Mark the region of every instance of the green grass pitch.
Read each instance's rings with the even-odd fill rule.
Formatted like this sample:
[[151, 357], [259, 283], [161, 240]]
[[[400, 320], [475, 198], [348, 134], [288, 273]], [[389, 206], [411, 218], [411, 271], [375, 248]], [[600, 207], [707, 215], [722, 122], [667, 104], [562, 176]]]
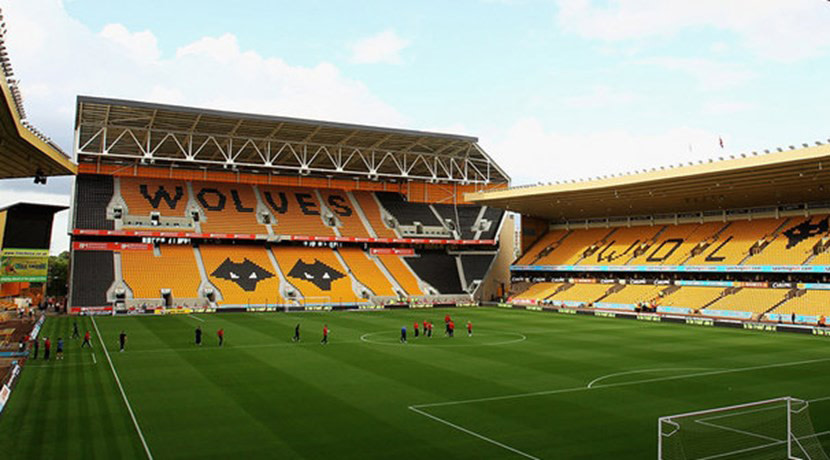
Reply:
[[[500, 309], [467, 308], [359, 312], [231, 314], [145, 317], [99, 317], [95, 319], [148, 448], [155, 459], [180, 458], [460, 459], [583, 458], [643, 459], [656, 457], [656, 420], [660, 416], [788, 395], [814, 401], [810, 406], [816, 432], [830, 431], [830, 380], [830, 343], [827, 338]], [[94, 350], [80, 350], [80, 340], [68, 340], [65, 361], [30, 361], [0, 421], [0, 459], [146, 458], [145, 451], [90, 318], [77, 318], [81, 329], [93, 330]], [[48, 318], [42, 335], [69, 338], [73, 318]], [[428, 319], [437, 325], [433, 339], [412, 337], [412, 322]], [[456, 338], [443, 337], [443, 316], [449, 312], [457, 325]], [[194, 327], [202, 326], [206, 342], [200, 349], [192, 344]], [[122, 328], [129, 336], [126, 353], [117, 352], [117, 335]], [[329, 346], [319, 344], [324, 322], [332, 329]], [[215, 332], [219, 327], [226, 330], [226, 346], [218, 349]], [[302, 324], [302, 343], [291, 343], [294, 324]], [[408, 345], [398, 343], [400, 327], [411, 330]], [[470, 319], [475, 327], [472, 339], [463, 328]], [[830, 436], [821, 438], [830, 448]]]

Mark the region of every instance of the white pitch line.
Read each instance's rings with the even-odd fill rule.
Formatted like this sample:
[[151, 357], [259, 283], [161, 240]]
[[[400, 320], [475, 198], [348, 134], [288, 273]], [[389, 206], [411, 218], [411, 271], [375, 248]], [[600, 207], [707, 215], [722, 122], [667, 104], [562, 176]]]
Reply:
[[594, 384], [605, 379], [618, 376], [629, 375], [641, 373], [646, 373], [658, 371], [670, 371], [693, 370], [707, 370], [712, 368], [683, 367], [676, 368], [655, 368], [635, 370], [604, 375], [597, 378], [588, 383], [587, 388], [592, 388]]
[[487, 442], [507, 450], [524, 457], [533, 460], [540, 460], [539, 458], [500, 442], [453, 423], [423, 411], [414, 406], [409, 406], [408, 409], [417, 413], [446, 425]]
[[473, 403], [516, 399], [537, 396], [549, 395], [583, 391], [636, 385], [646, 383], [676, 380], [698, 377], [726, 374], [766, 369], [796, 366], [830, 361], [830, 357], [817, 359], [755, 366], [740, 368], [717, 370], [672, 376], [660, 377], [608, 384], [591, 387], [583, 386], [577, 387], [507, 395], [432, 403], [414, 405], [413, 407], [417, 408], [440, 407]]
[[140, 427], [124, 390], [119, 377], [110, 357], [109, 353], [98, 327], [94, 316], [92, 316], [92, 321], [108, 362], [119, 389], [135, 428], [138, 434], [148, 459], [153, 460], [153, 457]]
[[97, 364], [97, 360], [95, 355], [94, 352], [91, 352], [91, 354], [93, 361], [94, 364]]
[[188, 316], [201, 322], [205, 322], [205, 320], [197, 317], [191, 314], [188, 314]]

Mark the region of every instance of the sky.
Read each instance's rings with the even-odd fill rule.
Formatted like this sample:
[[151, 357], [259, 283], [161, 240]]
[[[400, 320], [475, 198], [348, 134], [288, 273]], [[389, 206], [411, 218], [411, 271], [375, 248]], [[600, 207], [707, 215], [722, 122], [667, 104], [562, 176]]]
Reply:
[[[30, 122], [71, 153], [76, 95], [87, 95], [473, 135], [517, 185], [601, 176], [828, 140], [830, 113], [830, 2], [823, 0], [429, 0], [416, 1], [264, 0], [212, 1], [0, 0], [8, 33], [6, 42]], [[0, 205], [21, 201], [69, 204], [72, 179], [51, 177], [47, 186], [34, 186], [30, 180], [0, 181]], [[56, 217], [52, 252], [68, 248], [67, 211]]]

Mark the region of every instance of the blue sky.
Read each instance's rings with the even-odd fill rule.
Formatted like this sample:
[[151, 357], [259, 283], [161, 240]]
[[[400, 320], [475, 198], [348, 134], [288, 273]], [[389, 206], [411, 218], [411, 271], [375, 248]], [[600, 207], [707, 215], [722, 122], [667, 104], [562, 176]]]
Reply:
[[[84, 94], [469, 134], [479, 137], [483, 146], [518, 183], [584, 178], [828, 139], [830, 59], [830, 3], [822, 0], [577, 0], [321, 1], [204, 1], [2, 0], [1, 5], [9, 31], [7, 42], [31, 121], [70, 151], [75, 95]], [[35, 188], [19, 180], [0, 184], [0, 196], [11, 190], [45, 199], [68, 201], [68, 180], [52, 180], [47, 188]], [[717, 146], [721, 136], [727, 148]]]

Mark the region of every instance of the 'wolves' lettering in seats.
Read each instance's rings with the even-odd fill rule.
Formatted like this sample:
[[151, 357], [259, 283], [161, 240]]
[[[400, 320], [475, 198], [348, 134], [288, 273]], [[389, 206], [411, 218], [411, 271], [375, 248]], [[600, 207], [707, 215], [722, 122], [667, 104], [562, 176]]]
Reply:
[[824, 217], [823, 219], [815, 223], [810, 219], [799, 224], [784, 231], [783, 234], [788, 238], [788, 242], [786, 248], [789, 249], [795, 246], [801, 242], [815, 235], [828, 232], [828, 217]]
[[[206, 210], [213, 211], [221, 211], [225, 209], [226, 197], [220, 191], [210, 188], [202, 188], [197, 195], [197, 199]], [[208, 195], [215, 197], [215, 205], [208, 202]]]
[[279, 214], [286, 214], [288, 206], [288, 201], [284, 192], [278, 192], [278, 195], [280, 202], [279, 206], [275, 203], [272, 195], [270, 191], [265, 191], [264, 194], [265, 199], [268, 204], [273, 210]]
[[339, 215], [343, 217], [347, 217], [352, 215], [353, 211], [346, 203], [346, 201], [343, 197], [335, 195], [329, 195], [327, 202], [334, 212]]
[[[671, 238], [664, 241], [657, 247], [647, 259], [648, 262], [662, 262], [672, 255], [676, 250], [679, 247], [683, 244], [683, 239]], [[667, 245], [672, 245], [669, 249], [665, 251], [662, 249]]]
[[246, 258], [240, 263], [231, 261], [230, 258], [226, 258], [224, 262], [218, 266], [211, 275], [217, 278], [223, 279], [234, 282], [242, 289], [249, 292], [254, 292], [259, 281], [273, 277], [274, 275]]
[[627, 254], [640, 243], [639, 239], [633, 243], [623, 252], [618, 254], [616, 250], [611, 251], [606, 254], [606, 251], [614, 245], [617, 241], [612, 241], [607, 244], [602, 249], [597, 256], [597, 261], [600, 262], [604, 261], [611, 262]]
[[709, 254], [705, 259], [708, 262], [720, 262], [726, 258], [723, 256], [716, 255], [723, 247], [733, 239], [733, 236], [729, 236], [729, 237], [716, 247], [716, 249]]
[[180, 186], [175, 186], [175, 196], [171, 197], [167, 190], [163, 186], [159, 186], [154, 195], [150, 196], [147, 185], [141, 184], [139, 188], [141, 195], [151, 204], [154, 209], [158, 209], [159, 206], [162, 199], [165, 201], [170, 209], [175, 209], [179, 201], [180, 201], [184, 194], [183, 188]]
[[301, 208], [303, 213], [307, 215], [320, 215], [319, 209], [314, 209], [318, 206], [312, 199], [312, 195], [308, 193], [295, 193], [295, 196], [299, 205]]
[[313, 264], [308, 264], [300, 258], [288, 274], [290, 277], [310, 282], [322, 290], [327, 291], [331, 289], [332, 282], [344, 277], [345, 275], [323, 263], [316, 259]]
[[245, 207], [240, 198], [238, 191], [234, 189], [235, 190], [231, 190], [231, 196], [234, 203], [235, 207], [238, 212], [242, 212], [249, 213], [254, 211], [254, 208], [250, 207]]

